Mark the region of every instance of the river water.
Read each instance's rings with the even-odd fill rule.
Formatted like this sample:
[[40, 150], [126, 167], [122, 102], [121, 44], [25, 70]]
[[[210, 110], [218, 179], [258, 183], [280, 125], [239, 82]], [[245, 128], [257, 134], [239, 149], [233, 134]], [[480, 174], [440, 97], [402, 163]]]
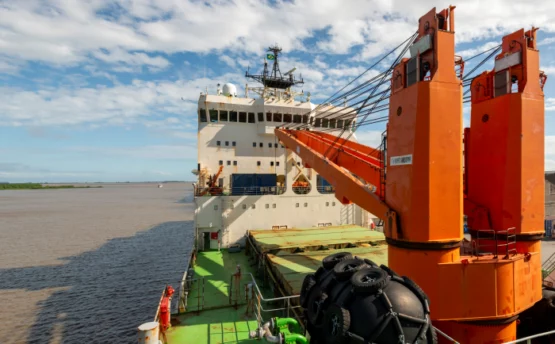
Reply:
[[0, 191], [0, 343], [136, 343], [136, 327], [154, 317], [158, 301], [166, 283], [177, 285], [186, 267], [193, 236], [193, 209], [191, 188], [186, 183], [169, 183], [160, 188], [155, 184], [107, 184], [98, 189], [25, 190]]

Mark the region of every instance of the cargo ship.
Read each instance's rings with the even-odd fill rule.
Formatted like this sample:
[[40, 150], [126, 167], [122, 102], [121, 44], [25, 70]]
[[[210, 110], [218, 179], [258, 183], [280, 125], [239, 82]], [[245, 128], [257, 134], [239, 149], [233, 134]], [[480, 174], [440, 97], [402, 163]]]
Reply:
[[[543, 86], [547, 76], [539, 70], [539, 52], [536, 46], [536, 28], [507, 35], [485, 58], [494, 58], [494, 68], [475, 76], [464, 72], [465, 61], [454, 53], [455, 6], [437, 12], [435, 8], [415, 22], [416, 33], [384, 57], [393, 56], [391, 67], [376, 76], [358, 78], [320, 104], [313, 104], [309, 93], [294, 91], [304, 80], [293, 75], [294, 69], [282, 74], [278, 63], [282, 50], [276, 45], [268, 49], [261, 75], [245, 72], [247, 78], [261, 84], [255, 87], [245, 85], [245, 95], [240, 97], [234, 84], [218, 85], [214, 93], [201, 93], [198, 104], [198, 167], [194, 170], [195, 234], [194, 247], [179, 287], [165, 286], [153, 321], [138, 326], [139, 343], [521, 343], [552, 343], [555, 324], [553, 277], [555, 256], [541, 266], [541, 238], [543, 234], [544, 113]], [[357, 142], [355, 132], [361, 125], [388, 121], [379, 146], [369, 147]], [[462, 128], [462, 102], [471, 104], [470, 128]]]

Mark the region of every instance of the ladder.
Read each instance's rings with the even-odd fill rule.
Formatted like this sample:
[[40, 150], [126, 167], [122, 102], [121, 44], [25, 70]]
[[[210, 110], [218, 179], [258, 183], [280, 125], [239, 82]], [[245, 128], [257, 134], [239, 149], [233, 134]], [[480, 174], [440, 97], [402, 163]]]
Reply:
[[544, 279], [552, 273], [555, 269], [555, 253], [553, 253], [542, 265], [542, 280]]

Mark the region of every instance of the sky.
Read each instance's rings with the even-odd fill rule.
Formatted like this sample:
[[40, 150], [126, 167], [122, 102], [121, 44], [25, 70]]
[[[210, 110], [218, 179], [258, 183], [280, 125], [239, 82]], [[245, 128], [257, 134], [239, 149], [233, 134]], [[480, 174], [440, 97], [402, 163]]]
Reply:
[[[193, 180], [191, 172], [196, 166], [196, 110], [199, 94], [206, 89], [215, 94], [217, 83], [233, 82], [244, 93], [244, 70], [259, 71], [267, 47], [277, 42], [283, 49], [282, 72], [295, 67], [304, 79], [303, 91], [312, 93], [312, 102], [325, 99], [366, 69], [383, 54], [403, 41], [416, 30], [418, 17], [431, 10], [430, 0], [393, 1], [333, 0], [271, 1], [239, 0], [233, 1], [141, 0], [0, 0], [0, 181], [63, 182]], [[488, 0], [486, 7], [480, 0], [465, 0], [455, 9], [457, 53], [466, 58], [500, 43], [502, 36], [521, 28], [539, 27], [538, 42], [541, 53], [541, 67], [549, 75], [555, 75], [555, 1]], [[548, 78], [545, 88], [546, 170], [555, 170], [555, 79]], [[376, 146], [384, 127], [382, 123], [360, 128], [356, 135], [364, 143]], [[439, 0], [434, 2], [438, 11], [448, 6], [449, 2]], [[464, 121], [468, 124], [468, 108]]]

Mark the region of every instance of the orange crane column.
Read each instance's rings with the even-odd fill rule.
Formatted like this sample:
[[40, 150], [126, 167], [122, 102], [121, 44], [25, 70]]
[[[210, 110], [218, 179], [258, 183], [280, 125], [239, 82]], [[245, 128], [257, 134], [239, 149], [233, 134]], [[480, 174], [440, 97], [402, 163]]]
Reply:
[[411, 50], [412, 59], [404, 59], [393, 71], [387, 142], [387, 171], [385, 203], [397, 212], [401, 226], [400, 234], [386, 232], [389, 248], [388, 252], [389, 266], [400, 274], [410, 276], [427, 294], [431, 301], [431, 316], [434, 317], [435, 300], [439, 300], [439, 294], [446, 292], [439, 289], [439, 264], [459, 261], [462, 236], [463, 207], [462, 190], [462, 82], [456, 77], [454, 57], [455, 53], [453, 7], [438, 13], [435, 8], [419, 19], [419, 37]]
[[495, 69], [484, 73], [474, 79], [471, 86], [472, 98], [471, 123], [469, 143], [472, 154], [468, 156], [468, 200], [489, 210], [490, 228], [485, 228], [479, 222], [470, 228], [474, 240], [478, 229], [494, 229], [500, 239], [506, 239], [504, 234], [507, 229], [513, 228], [516, 235], [516, 248], [519, 253], [540, 252], [540, 240], [543, 235], [544, 212], [544, 95], [540, 84], [539, 53], [536, 47], [536, 28], [526, 32], [522, 29], [503, 38], [501, 53], [495, 59]]

